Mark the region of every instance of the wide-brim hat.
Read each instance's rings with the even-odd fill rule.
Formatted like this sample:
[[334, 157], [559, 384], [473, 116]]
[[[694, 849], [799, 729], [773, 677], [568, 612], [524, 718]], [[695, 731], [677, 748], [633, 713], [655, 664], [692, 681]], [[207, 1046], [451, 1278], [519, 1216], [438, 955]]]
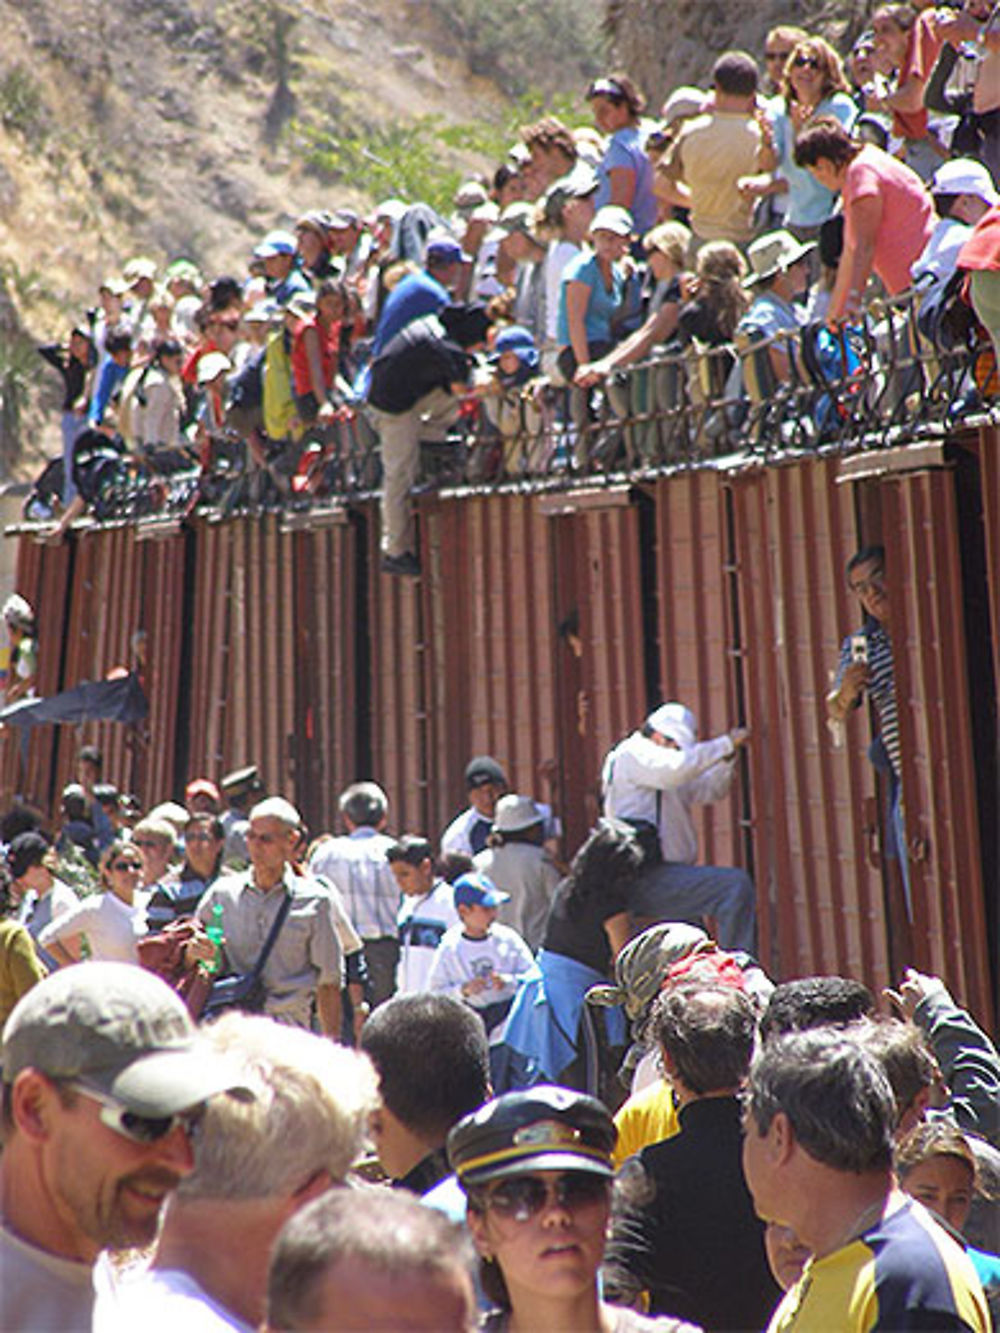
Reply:
[[517, 832], [534, 826], [544, 821], [544, 816], [530, 796], [511, 794], [498, 799], [493, 821], [493, 829], [498, 832]]
[[449, 1161], [462, 1187], [468, 1189], [502, 1178], [537, 1171], [583, 1171], [609, 1178], [615, 1174], [611, 1156], [618, 1134], [608, 1110], [597, 1099], [567, 1088], [543, 1085], [528, 1090], [508, 1093], [486, 1104], [454, 1125], [446, 1141]]
[[752, 271], [743, 281], [743, 286], [748, 288], [786, 271], [806, 255], [816, 248], [816, 241], [800, 242], [788, 230], [780, 229], [759, 237], [748, 247], [747, 255]]

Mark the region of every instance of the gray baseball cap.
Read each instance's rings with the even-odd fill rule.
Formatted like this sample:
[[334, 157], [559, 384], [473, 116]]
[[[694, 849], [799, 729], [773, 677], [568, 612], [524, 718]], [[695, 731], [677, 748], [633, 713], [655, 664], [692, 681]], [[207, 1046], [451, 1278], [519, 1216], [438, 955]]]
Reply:
[[51, 1078], [77, 1080], [119, 1101], [130, 1110], [145, 1116], [168, 1116], [192, 1107], [223, 1091], [251, 1097], [233, 1066], [220, 1061], [201, 1040], [180, 998], [160, 978], [138, 966], [123, 963], [89, 961], [62, 969], [34, 986], [19, 1002], [4, 1025], [1, 1058], [3, 1082], [10, 1084], [22, 1070], [32, 1068]]

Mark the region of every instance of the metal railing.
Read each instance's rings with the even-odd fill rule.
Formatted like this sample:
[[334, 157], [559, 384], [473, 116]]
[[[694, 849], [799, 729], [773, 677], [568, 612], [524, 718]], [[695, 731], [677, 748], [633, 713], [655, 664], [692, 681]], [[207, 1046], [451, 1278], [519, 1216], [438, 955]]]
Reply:
[[[518, 390], [463, 399], [448, 438], [423, 443], [419, 487], [429, 489], [507, 485], [562, 486], [580, 478], [640, 476], [737, 455], [763, 458], [809, 450], [880, 448], [925, 434], [944, 434], [978, 406], [975, 367], [988, 354], [969, 328], [959, 335], [924, 331], [918, 295], [908, 294], [870, 306], [863, 324], [833, 331], [820, 324], [758, 340], [740, 334], [731, 346], [666, 349], [586, 390], [538, 379]], [[381, 478], [377, 433], [365, 408], [343, 408], [333, 422], [296, 443], [264, 446], [264, 463], [232, 432], [218, 439], [201, 463], [163, 477], [153, 467], [123, 458], [119, 468], [111, 467], [90, 512], [97, 521], [185, 517], [200, 509], [223, 516], [268, 508], [303, 512], [377, 494]]]

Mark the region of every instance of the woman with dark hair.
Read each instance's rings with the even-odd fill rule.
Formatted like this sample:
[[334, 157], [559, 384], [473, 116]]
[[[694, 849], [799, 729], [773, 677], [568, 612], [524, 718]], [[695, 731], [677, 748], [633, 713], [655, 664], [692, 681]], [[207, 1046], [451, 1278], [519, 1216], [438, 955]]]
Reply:
[[62, 965], [77, 962], [87, 957], [99, 960], [139, 963], [137, 941], [146, 931], [146, 895], [138, 892], [144, 866], [140, 852], [133, 842], [118, 838], [104, 852], [100, 861], [101, 893], [88, 896], [75, 908], [63, 914], [42, 931], [38, 943]]
[[795, 141], [799, 133], [818, 116], [831, 115], [850, 131], [857, 115], [839, 54], [821, 37], [809, 37], [797, 43], [788, 59], [781, 81], [779, 98], [772, 117], [772, 136], [763, 138], [758, 156], [758, 167], [767, 175], [748, 178], [745, 188], [755, 196], [786, 193], [786, 209], [783, 225], [799, 239], [813, 239], [818, 233], [819, 226], [833, 211], [835, 198], [832, 192], [818, 184], [806, 169], [797, 166], [794, 160]]
[[6, 866], [0, 860], [0, 1031], [21, 997], [47, 975], [47, 969], [38, 956], [31, 936], [25, 926], [9, 916], [11, 905], [11, 876]]
[[[929, 1121], [916, 1125], [896, 1148], [895, 1167], [901, 1189], [933, 1212], [964, 1243], [964, 1233], [978, 1185], [978, 1172], [976, 1156], [967, 1138], [957, 1126], [946, 1121]], [[1000, 1257], [966, 1246], [966, 1252], [979, 1277], [994, 1317], [1000, 1307]]]
[[164, 446], [173, 450], [180, 442], [180, 425], [184, 407], [184, 399], [180, 376], [184, 360], [184, 348], [177, 339], [168, 338], [156, 344], [150, 361], [139, 374], [130, 391], [130, 440], [138, 449], [151, 450]]
[[479, 1326], [490, 1333], [519, 1333], [523, 1330], [572, 1329], [576, 1333], [696, 1333], [691, 1325], [669, 1317], [647, 1318], [630, 1309], [611, 1306], [601, 1299], [597, 1282], [610, 1220], [614, 1169], [611, 1157], [617, 1134], [609, 1112], [598, 1100], [561, 1087], [544, 1086], [499, 1097], [458, 1122], [448, 1136], [448, 1157], [467, 1199], [467, 1224], [480, 1258], [480, 1286], [494, 1307]]
[[841, 194], [845, 224], [844, 246], [837, 281], [828, 311], [829, 323], [857, 317], [862, 309], [865, 288], [873, 270], [892, 296], [906, 289], [911, 283], [910, 268], [929, 240], [935, 224], [934, 204], [920, 177], [905, 164], [872, 145], [858, 143], [837, 120], [823, 116], [805, 130], [795, 145], [795, 163], [809, 170], [819, 184]]
[[[511, 1007], [504, 1044], [520, 1058], [513, 1061], [512, 1081], [535, 1082], [548, 1079], [576, 1086], [584, 1072], [579, 1054], [581, 1022], [588, 988], [607, 982], [618, 953], [630, 937], [629, 895], [644, 860], [634, 829], [619, 821], [601, 820], [571, 861], [570, 873], [556, 889], [535, 967], [525, 977]], [[615, 1047], [625, 1043], [624, 1019], [619, 1009], [606, 1011], [608, 1045]]]
[[596, 202], [597, 209], [609, 204], [623, 207], [632, 214], [635, 234], [642, 235], [656, 224], [658, 209], [654, 193], [652, 164], [646, 154], [639, 128], [639, 120], [645, 108], [645, 99], [625, 74], [616, 74], [594, 80], [587, 94], [597, 127], [608, 139], [607, 150], [598, 166], [599, 186]]

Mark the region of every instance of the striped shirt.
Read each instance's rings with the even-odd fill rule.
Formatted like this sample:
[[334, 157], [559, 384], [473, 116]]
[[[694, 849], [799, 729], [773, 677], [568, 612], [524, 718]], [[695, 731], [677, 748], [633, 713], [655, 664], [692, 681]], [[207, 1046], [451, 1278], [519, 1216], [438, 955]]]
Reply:
[[[869, 675], [867, 688], [878, 714], [881, 738], [890, 760], [896, 779], [901, 778], [901, 754], [899, 736], [892, 645], [888, 632], [875, 617], [867, 616], [859, 632], [867, 640], [867, 660]], [[846, 668], [851, 664], [851, 648], [852, 634], [843, 639], [834, 688], [839, 688]]]

